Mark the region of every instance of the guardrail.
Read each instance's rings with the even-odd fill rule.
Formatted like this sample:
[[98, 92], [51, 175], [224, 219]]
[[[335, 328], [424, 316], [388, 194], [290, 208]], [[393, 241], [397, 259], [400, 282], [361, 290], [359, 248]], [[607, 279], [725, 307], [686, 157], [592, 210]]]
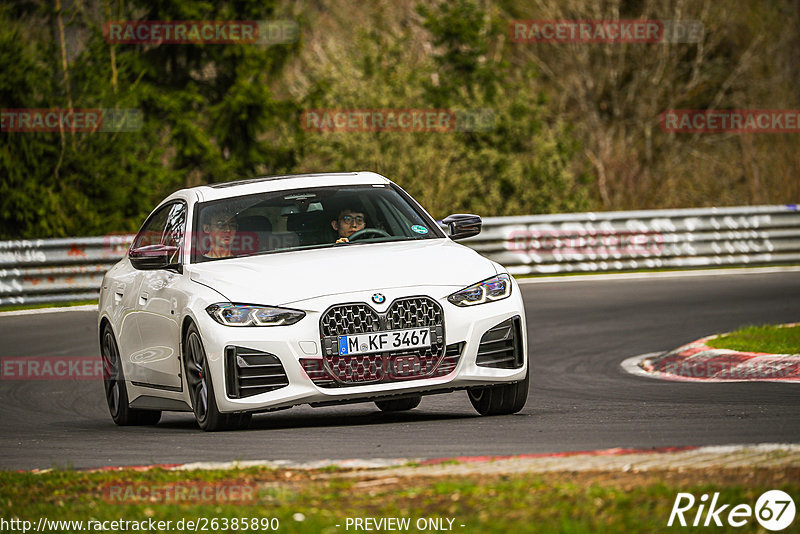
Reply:
[[675, 268], [800, 263], [800, 213], [797, 205], [585, 213], [490, 218], [486, 220], [482, 234], [463, 242], [482, 254], [506, 266], [512, 274], [563, 273]]
[[[502, 264], [515, 275], [636, 270], [800, 263], [800, 212], [797, 205], [585, 213], [485, 218], [482, 234], [462, 242], [482, 254]], [[110, 235], [99, 237], [10, 241], [0, 242], [0, 305], [38, 303], [92, 299], [96, 298], [104, 272], [124, 255], [132, 239], [133, 235]]]
[[44, 303], [96, 299], [105, 272], [125, 254], [134, 236], [125, 234], [100, 237], [0, 241], [0, 305]]

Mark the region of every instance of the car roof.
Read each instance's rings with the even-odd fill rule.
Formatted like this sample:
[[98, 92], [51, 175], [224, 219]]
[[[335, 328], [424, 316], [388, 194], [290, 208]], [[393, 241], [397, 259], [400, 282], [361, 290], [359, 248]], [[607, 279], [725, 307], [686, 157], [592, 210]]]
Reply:
[[187, 193], [195, 193], [201, 202], [258, 193], [316, 187], [358, 185], [389, 185], [391, 181], [377, 173], [366, 171], [338, 173], [316, 173], [257, 177], [251, 179], [217, 183], [190, 188], [179, 191], [169, 197], [178, 196], [185, 198]]

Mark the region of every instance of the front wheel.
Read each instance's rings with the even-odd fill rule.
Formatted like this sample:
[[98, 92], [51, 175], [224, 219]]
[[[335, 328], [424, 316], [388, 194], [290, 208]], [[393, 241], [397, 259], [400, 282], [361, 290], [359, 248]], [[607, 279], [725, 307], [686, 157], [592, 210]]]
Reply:
[[219, 411], [215, 398], [214, 389], [203, 344], [196, 326], [192, 323], [187, 330], [184, 340], [183, 348], [187, 382], [196, 421], [202, 430], [207, 431], [242, 429], [248, 427], [251, 420], [252, 414], [248, 413], [240, 413], [224, 414]]
[[529, 380], [530, 366], [523, 381], [506, 385], [500, 385], [469, 388], [468, 391], [469, 398], [473, 406], [480, 415], [507, 415], [517, 413], [525, 406], [527, 399], [529, 387]]
[[133, 409], [129, 407], [129, 402], [119, 350], [112, 329], [107, 323], [103, 329], [101, 339], [101, 354], [103, 366], [105, 395], [110, 414], [115, 424], [122, 426], [145, 425], [156, 425], [161, 417], [161, 411]]

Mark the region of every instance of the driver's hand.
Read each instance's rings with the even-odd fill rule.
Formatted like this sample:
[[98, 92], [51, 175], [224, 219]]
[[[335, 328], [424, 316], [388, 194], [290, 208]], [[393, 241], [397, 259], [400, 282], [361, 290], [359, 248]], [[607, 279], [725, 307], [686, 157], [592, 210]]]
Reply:
[[349, 239], [345, 237], [340, 237], [342, 238], [337, 239], [335, 243], [345, 243], [349, 242]]

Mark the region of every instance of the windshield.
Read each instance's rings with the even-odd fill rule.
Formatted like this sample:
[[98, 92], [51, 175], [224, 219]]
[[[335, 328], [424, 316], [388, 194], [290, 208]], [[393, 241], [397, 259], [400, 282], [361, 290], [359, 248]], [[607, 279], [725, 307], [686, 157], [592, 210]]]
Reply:
[[398, 191], [386, 185], [331, 187], [283, 191], [236, 197], [197, 204], [194, 220], [192, 262], [199, 262], [252, 255], [322, 247], [349, 246], [364, 243], [429, 239], [445, 237], [441, 230], [419, 211]]

